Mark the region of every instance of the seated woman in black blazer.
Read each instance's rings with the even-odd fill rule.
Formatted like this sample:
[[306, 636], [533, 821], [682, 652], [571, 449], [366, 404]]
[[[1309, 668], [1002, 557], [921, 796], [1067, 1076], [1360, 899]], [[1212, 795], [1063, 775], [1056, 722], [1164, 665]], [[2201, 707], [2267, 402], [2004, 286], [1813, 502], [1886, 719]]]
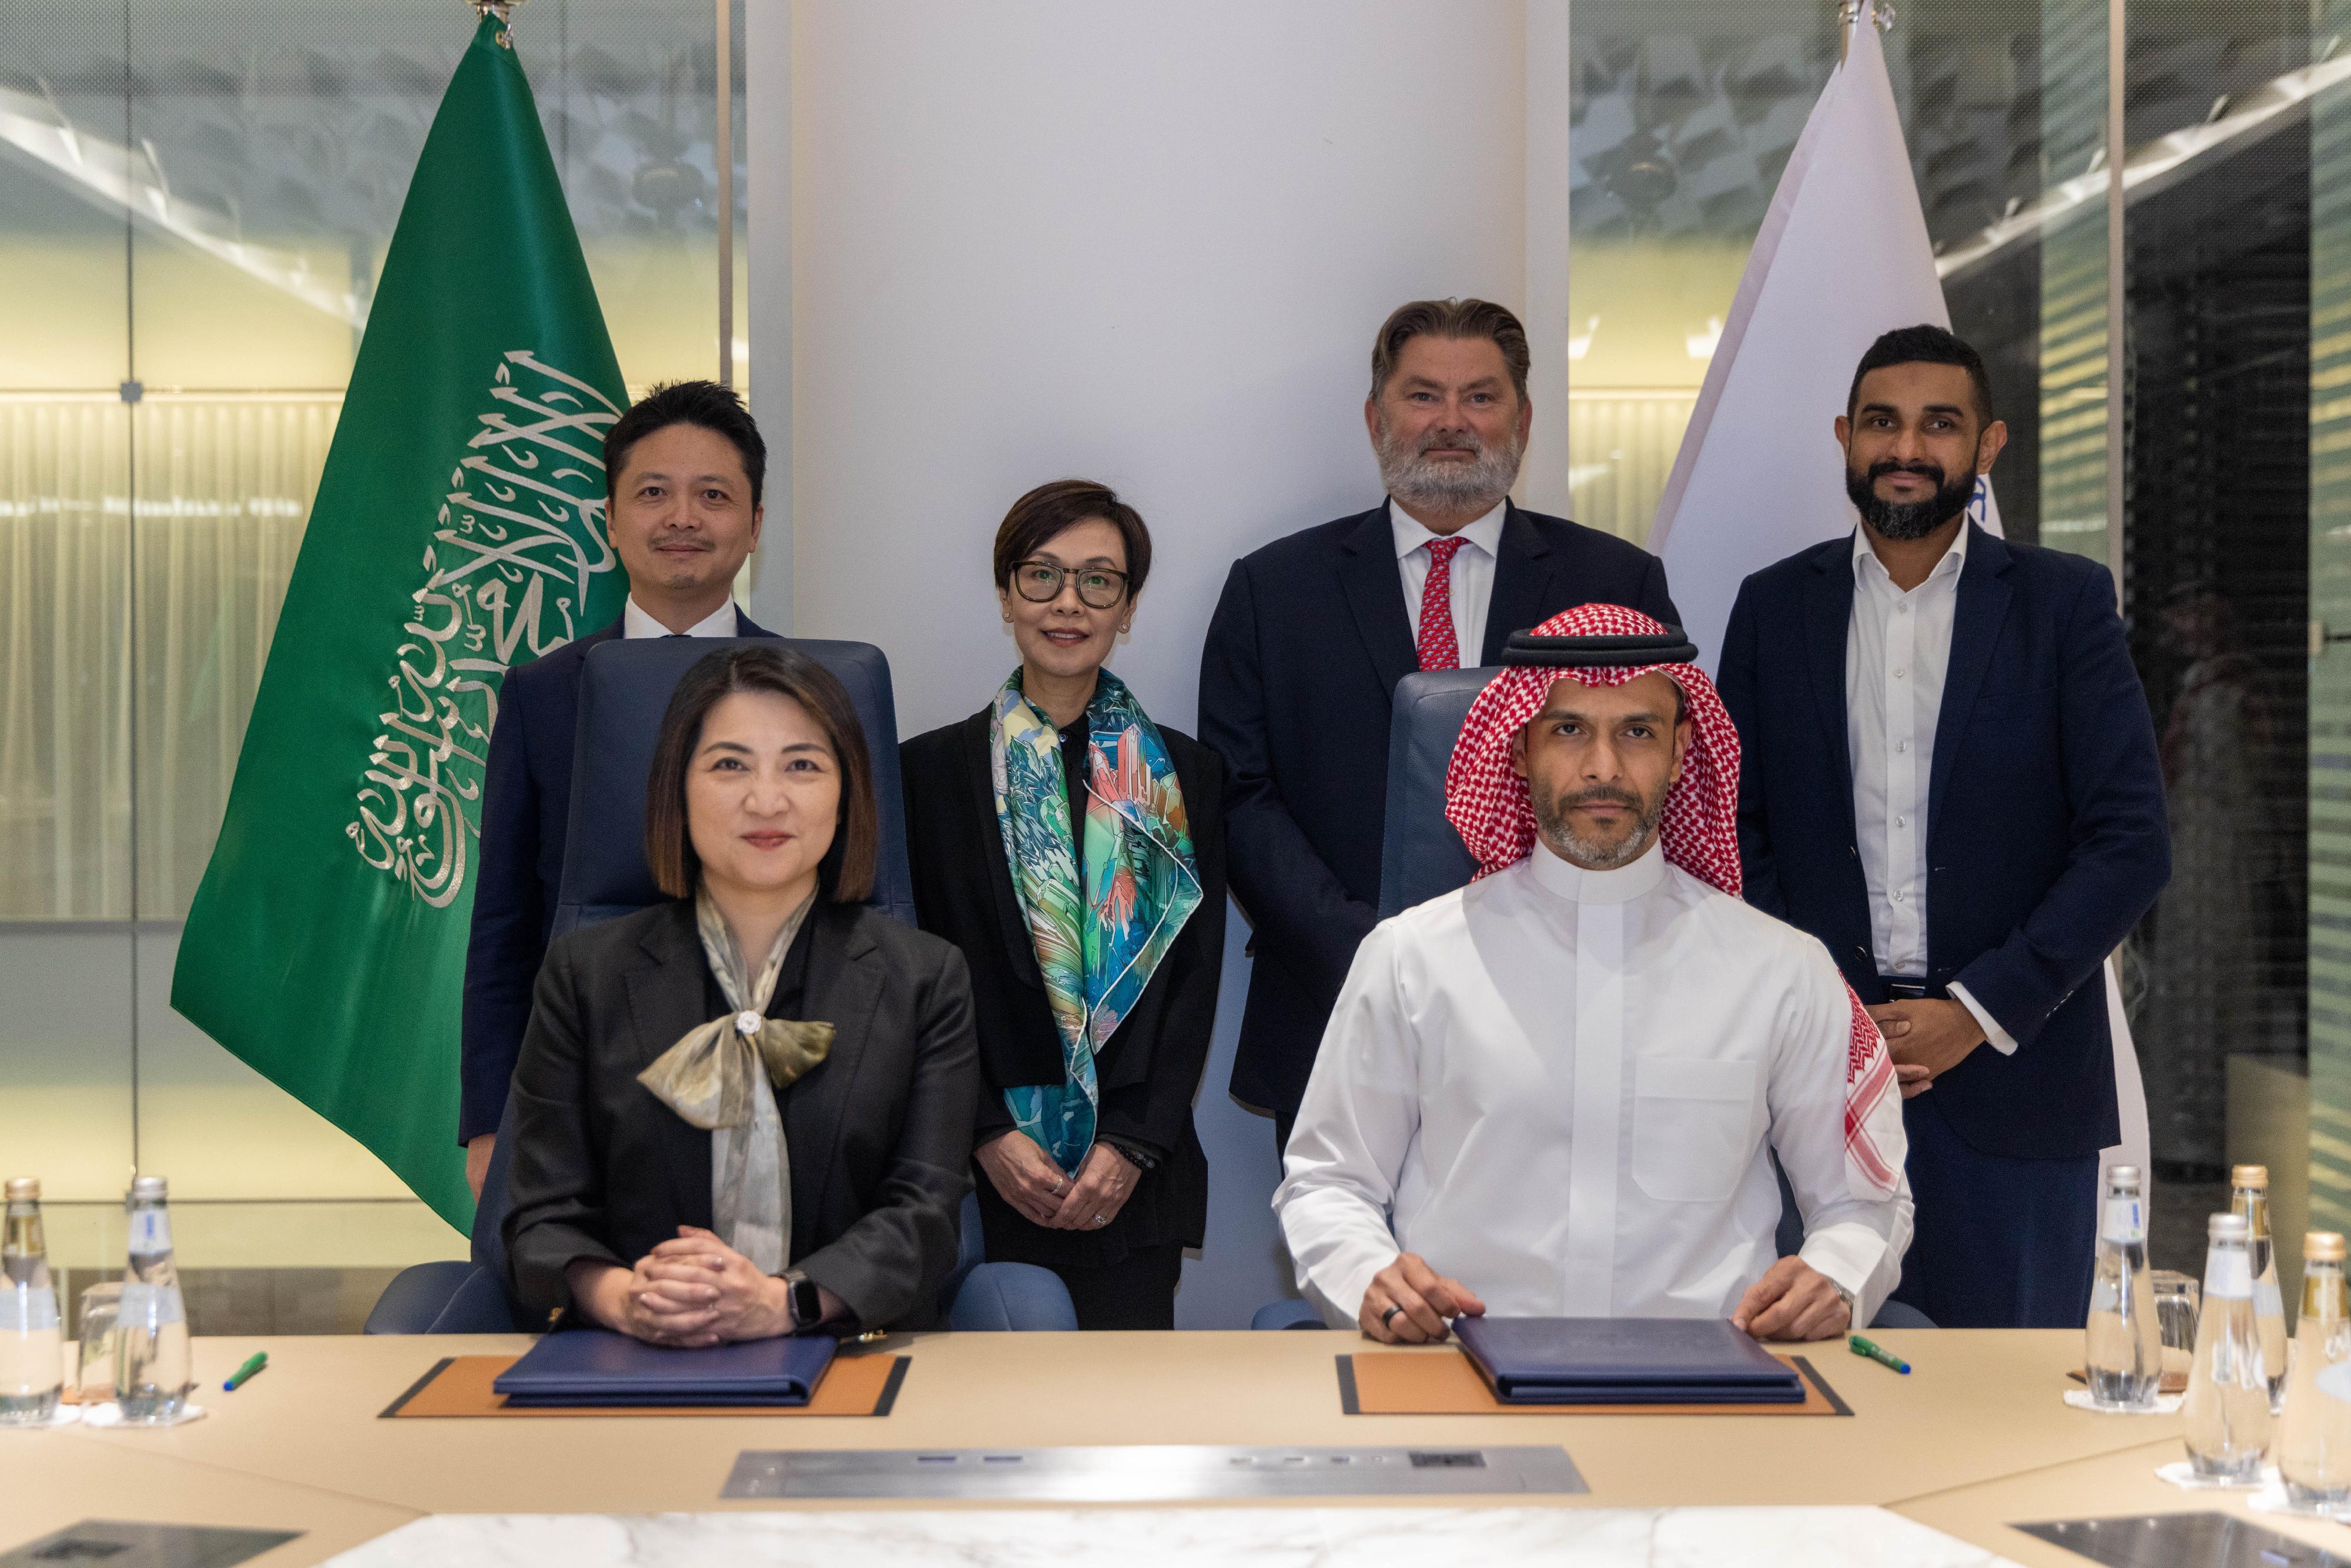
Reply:
[[879, 820], [866, 745], [850, 697], [820, 664], [779, 645], [715, 651], [686, 673], [666, 710], [648, 785], [647, 861], [670, 902], [569, 934], [549, 949], [515, 1076], [516, 1140], [506, 1232], [514, 1292], [533, 1323], [568, 1307], [599, 1324], [657, 1343], [695, 1347], [814, 1327], [928, 1326], [937, 1290], [956, 1262], [978, 1080], [967, 967], [957, 950], [862, 905], [874, 873]]
[[1208, 1178], [1191, 1110], [1210, 1043], [1221, 964], [1226, 899], [1220, 758], [1187, 736], [1155, 725], [1103, 661], [1131, 622], [1151, 560], [1144, 520], [1105, 486], [1075, 480], [1047, 485], [1020, 498], [999, 528], [993, 557], [998, 593], [1022, 663], [988, 705], [968, 719], [908, 741], [901, 751], [917, 908], [924, 928], [954, 940], [971, 964], [984, 1082], [976, 1133], [980, 1209], [988, 1259], [1043, 1265], [1066, 1282], [1081, 1328], [1171, 1328], [1183, 1249], [1202, 1242]]

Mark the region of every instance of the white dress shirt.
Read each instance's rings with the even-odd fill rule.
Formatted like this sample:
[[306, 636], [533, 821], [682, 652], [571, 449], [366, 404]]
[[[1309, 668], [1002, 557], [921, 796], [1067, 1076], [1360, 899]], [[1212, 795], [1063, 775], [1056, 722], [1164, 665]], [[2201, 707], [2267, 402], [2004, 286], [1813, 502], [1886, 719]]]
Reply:
[[[693, 637], [729, 639], [737, 637], [738, 624], [737, 608], [730, 598], [716, 611], [682, 633]], [[624, 604], [622, 636], [630, 640], [664, 637], [673, 634], [668, 628], [639, 606], [632, 594]]]
[[[1302, 1288], [1334, 1327], [1353, 1324], [1373, 1275], [1407, 1250], [1470, 1288], [1495, 1315], [1726, 1317], [1775, 1260], [1780, 1202], [1769, 1153], [1777, 1150], [1807, 1222], [1802, 1259], [1855, 1299], [1855, 1327], [1865, 1325], [1896, 1281], [1913, 1212], [1907, 1179], [1891, 1199], [1858, 1192], [1848, 1175], [1844, 1126], [1851, 1008], [1844, 982], [1820, 942], [1667, 864], [1658, 848], [1619, 871], [1584, 872], [1540, 846], [1520, 863], [1381, 923], [1363, 944], [1332, 1016], [1301, 1108], [1274, 1203]], [[1896, 1122], [1884, 1152], [1898, 1171], [1905, 1153]]]
[[[1483, 638], [1507, 501], [1450, 536], [1464, 540], [1464, 547], [1454, 553], [1451, 563], [1449, 594], [1462, 668], [1475, 667], [1480, 663]], [[1409, 623], [1416, 647], [1423, 597], [1432, 562], [1427, 545], [1445, 537], [1425, 528], [1391, 497], [1388, 507]]]
[[[1928, 873], [1927, 831], [1935, 742], [1949, 657], [1959, 579], [1965, 564], [1968, 531], [1965, 527], [1924, 581], [1907, 592], [1896, 586], [1861, 528], [1855, 528], [1852, 561], [1855, 588], [1845, 655], [1847, 716], [1857, 842], [1870, 904], [1874, 960], [1881, 976], [1925, 977], [1928, 972], [1927, 892]], [[2003, 1053], [2013, 1053], [2017, 1041], [1959, 985], [1948, 988], [1985, 1030], [1987, 1041]]]

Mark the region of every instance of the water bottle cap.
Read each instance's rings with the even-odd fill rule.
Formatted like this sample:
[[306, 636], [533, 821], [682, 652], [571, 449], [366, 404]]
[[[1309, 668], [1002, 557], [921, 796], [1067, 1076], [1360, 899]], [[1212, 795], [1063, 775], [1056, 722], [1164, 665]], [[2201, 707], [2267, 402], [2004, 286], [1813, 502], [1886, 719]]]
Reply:
[[2343, 1262], [2346, 1259], [2346, 1249], [2345, 1238], [2341, 1233], [2328, 1232], [2310, 1232], [2305, 1235], [2304, 1252], [2305, 1261], [2314, 1262], [2321, 1261]]
[[33, 1177], [8, 1178], [5, 1184], [5, 1197], [7, 1201], [35, 1201], [40, 1198], [40, 1183], [38, 1178]]
[[2208, 1220], [2208, 1237], [2210, 1241], [2235, 1240], [2247, 1240], [2250, 1237], [2250, 1223], [2244, 1216], [2231, 1214], [2212, 1214]]
[[2108, 1168], [2105, 1177], [2110, 1187], [2126, 1187], [2136, 1191], [2142, 1184], [2141, 1169], [2136, 1166], [2117, 1165]]
[[131, 1197], [134, 1201], [143, 1199], [164, 1200], [167, 1197], [167, 1178], [159, 1176], [139, 1176], [134, 1179], [131, 1191]]
[[2232, 1166], [2231, 1183], [2234, 1187], [2254, 1187], [2265, 1190], [2269, 1185], [2269, 1172], [2265, 1165], [2249, 1164]]

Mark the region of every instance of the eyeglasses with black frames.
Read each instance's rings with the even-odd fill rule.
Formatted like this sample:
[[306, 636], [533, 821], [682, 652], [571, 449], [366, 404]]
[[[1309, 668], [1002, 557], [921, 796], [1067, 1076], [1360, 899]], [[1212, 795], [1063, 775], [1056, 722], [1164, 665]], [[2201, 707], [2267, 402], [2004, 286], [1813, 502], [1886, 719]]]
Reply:
[[1129, 580], [1126, 572], [1098, 567], [1066, 568], [1041, 559], [1019, 562], [1012, 570], [1012, 582], [1019, 596], [1029, 602], [1047, 603], [1060, 597], [1065, 580], [1074, 578], [1081, 602], [1095, 610], [1114, 608], [1125, 595]]

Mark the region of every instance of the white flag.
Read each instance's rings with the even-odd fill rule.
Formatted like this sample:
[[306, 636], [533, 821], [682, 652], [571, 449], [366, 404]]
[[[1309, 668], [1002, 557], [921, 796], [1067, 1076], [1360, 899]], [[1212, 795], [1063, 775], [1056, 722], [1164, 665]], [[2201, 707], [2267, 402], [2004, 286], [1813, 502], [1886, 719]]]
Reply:
[[[1860, 358], [1879, 334], [1901, 326], [1949, 323], [1877, 31], [1865, 6], [1851, 33], [1846, 57], [1829, 79], [1792, 154], [1752, 249], [1656, 513], [1648, 548], [1664, 559], [1670, 590], [1706, 669], [1712, 674], [1731, 606], [1744, 577], [1809, 545], [1852, 530], [1858, 523], [1844, 487], [1844, 465], [1833, 434]], [[1987, 483], [1970, 511], [1995, 533], [1999, 518]]]

